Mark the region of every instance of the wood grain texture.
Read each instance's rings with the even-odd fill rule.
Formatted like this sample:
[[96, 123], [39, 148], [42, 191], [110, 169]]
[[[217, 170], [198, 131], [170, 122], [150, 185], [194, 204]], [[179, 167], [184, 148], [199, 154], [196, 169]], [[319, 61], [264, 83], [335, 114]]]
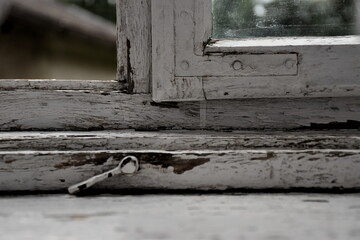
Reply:
[[360, 98], [337, 98], [277, 99], [254, 99], [175, 103], [154, 103], [148, 94], [131, 95], [109, 90], [104, 86], [104, 91], [88, 90], [51, 90], [31, 88], [0, 92], [0, 130], [4, 131], [17, 130], [116, 130], [125, 129], [148, 130], [171, 129], [207, 129], [211, 130], [236, 129], [273, 129], [318, 128], [359, 128]]
[[221, 53], [240, 58], [245, 52], [254, 54], [265, 53], [290, 52], [297, 53], [299, 58], [297, 75], [293, 76], [261, 77], [249, 77], [245, 78], [237, 77], [227, 77], [211, 76], [204, 79], [203, 87], [207, 99], [217, 99], [271, 97], [327, 97], [360, 96], [360, 87], [357, 81], [359, 74], [360, 61], [358, 57], [360, 50], [360, 38], [356, 36], [348, 36], [346, 37], [335, 37], [331, 38], [325, 37], [307, 38], [303, 37], [260, 39], [250, 41], [248, 40], [228, 40], [216, 41], [208, 46], [205, 50], [209, 55]]
[[94, 189], [109, 189], [113, 190], [126, 189], [160, 189], [215, 190], [238, 189], [275, 189], [308, 188], [331, 189], [331, 188], [356, 189], [360, 188], [360, 150], [222, 150], [218, 151], [206, 150], [167, 151], [159, 150], [109, 150], [101, 151], [0, 151], [0, 191], [64, 191], [68, 186], [78, 183], [96, 175], [107, 171], [115, 167], [119, 160], [128, 155], [137, 157], [140, 162], [140, 171], [132, 177], [122, 176], [111, 178], [95, 186]]
[[261, 189], [287, 189], [294, 188], [329, 189], [333, 188], [354, 189], [360, 188], [360, 131], [288, 132], [236, 132], [230, 133], [182, 131], [162, 132], [109, 131], [107, 132], [16, 132], [0, 133], [0, 191], [64, 191], [67, 187], [109, 170], [118, 165], [120, 160], [127, 156], [136, 156], [140, 162], [140, 170], [134, 177], [122, 176], [114, 177], [96, 185], [94, 189], [111, 191], [124, 189], [191, 190]]
[[[360, 52], [360, 40], [359, 36], [333, 37], [301, 37], [277, 38], [253, 40], [210, 40], [205, 38], [211, 30], [209, 0], [184, 0], [174, 1], [173, 5], [165, 3], [157, 7], [157, 11], [153, 11], [153, 29], [157, 28], [164, 31], [156, 31], [155, 42], [163, 44], [153, 58], [153, 63], [159, 65], [159, 69], [172, 73], [167, 76], [161, 73], [155, 81], [159, 83], [156, 87], [157, 94], [154, 99], [159, 102], [164, 101], [194, 101], [193, 97], [186, 99], [188, 95], [193, 96], [200, 92], [204, 94], [198, 100], [251, 98], [298, 97], [308, 96], [315, 97], [343, 97], [360, 96], [360, 89], [357, 80], [359, 76], [360, 62], [358, 56]], [[191, 88], [184, 94], [177, 92], [175, 77], [187, 77], [189, 82], [194, 79], [200, 79], [201, 83], [190, 84], [200, 89]], [[163, 12], [170, 13], [174, 12], [174, 18], [164, 21], [160, 18]], [[152, 46], [156, 49], [159, 44]], [[195, 93], [188, 94], [191, 90]]]
[[151, 21], [151, 0], [117, 0], [117, 29], [118, 37], [117, 41], [118, 47], [118, 81], [126, 81], [128, 85], [128, 91], [131, 93], [150, 93], [151, 74], [152, 62], [151, 58], [152, 48]]
[[27, 80], [23, 79], [0, 79], [0, 91], [5, 91], [28, 90], [55, 90], [53, 91], [62, 90], [74, 90], [72, 91], [80, 90], [103, 91], [116, 91], [125, 92], [126, 88], [125, 83], [112, 80], [67, 80], [55, 79], [51, 80], [47, 79], [31, 79]]
[[201, 1], [203, 0], [199, 1], [195, 1], [194, 7], [195, 9], [195, 20], [196, 24], [195, 27], [195, 48], [194, 50], [195, 54], [200, 56], [204, 54], [204, 50], [207, 43], [211, 38], [212, 32], [212, 1], [210, 0]]
[[102, 131], [80, 132], [0, 132], [0, 151], [11, 151], [36, 150], [40, 151], [75, 150], [115, 150], [124, 149], [143, 150], [160, 149], [169, 151], [184, 150], [259, 150], [265, 149], [269, 150], [274, 149], [294, 150], [321, 149], [349, 149], [360, 149], [360, 131], [356, 130], [326, 131], [298, 131], [294, 132], [272, 131], [239, 131], [229, 132], [197, 131], [174, 131], [142, 132], [126, 130], [122, 131]]
[[174, 31], [174, 24], [175, 18], [173, 9], [175, 2], [174, 0], [160, 0], [152, 2], [152, 63], [153, 64], [152, 71], [152, 97], [154, 101], [159, 101], [163, 99], [175, 98], [177, 95], [176, 87], [174, 83], [175, 75], [175, 52], [174, 46], [175, 42]]

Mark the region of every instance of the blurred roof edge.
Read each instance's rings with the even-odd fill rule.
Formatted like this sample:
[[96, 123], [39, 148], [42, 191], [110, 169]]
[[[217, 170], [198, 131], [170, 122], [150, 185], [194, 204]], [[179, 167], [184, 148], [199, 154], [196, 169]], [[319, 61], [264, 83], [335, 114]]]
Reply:
[[114, 44], [116, 41], [116, 26], [111, 22], [86, 10], [71, 4], [67, 4], [56, 2], [52, 0], [0, 0], [0, 26], [8, 17], [13, 16], [19, 18], [25, 21], [30, 21], [60, 29], [61, 30], [65, 29], [70, 31], [107, 44]]

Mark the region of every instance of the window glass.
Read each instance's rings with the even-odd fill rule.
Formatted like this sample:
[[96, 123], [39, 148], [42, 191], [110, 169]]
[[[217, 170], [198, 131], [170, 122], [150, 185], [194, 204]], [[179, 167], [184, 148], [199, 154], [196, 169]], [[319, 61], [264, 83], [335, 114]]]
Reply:
[[262, 37], [301, 36], [336, 36], [355, 35], [357, 14], [356, 5], [356, 0], [213, 0], [213, 38], [239, 38]]

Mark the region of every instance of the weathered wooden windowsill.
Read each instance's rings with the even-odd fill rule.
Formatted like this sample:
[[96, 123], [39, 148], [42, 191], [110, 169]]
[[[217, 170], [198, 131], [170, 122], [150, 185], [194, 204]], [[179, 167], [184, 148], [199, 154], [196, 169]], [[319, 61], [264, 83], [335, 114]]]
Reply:
[[[360, 135], [358, 131], [314, 132], [235, 132], [229, 133], [207, 132], [156, 132], [110, 131], [106, 132], [8, 132], [0, 133], [0, 191], [64, 191], [71, 185], [108, 170], [115, 166], [122, 157], [129, 155], [136, 156], [140, 162], [140, 171], [133, 177], [115, 177], [95, 186], [95, 189], [120, 190], [118, 189], [203, 190], [249, 189], [290, 189], [294, 188], [319, 189], [358, 189], [360, 185]], [[110, 156], [116, 160], [110, 161]]]

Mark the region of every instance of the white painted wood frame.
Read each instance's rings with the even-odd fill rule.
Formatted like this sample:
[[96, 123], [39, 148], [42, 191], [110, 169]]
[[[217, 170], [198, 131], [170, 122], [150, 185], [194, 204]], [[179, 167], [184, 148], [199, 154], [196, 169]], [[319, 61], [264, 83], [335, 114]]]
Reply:
[[153, 75], [153, 99], [158, 102], [165, 101], [196, 101], [216, 99], [256, 98], [323, 97], [339, 97], [360, 96], [360, 36], [332, 37], [299, 37], [251, 39], [241, 40], [237, 39], [221, 40], [211, 39], [211, 0], [152, 0]]
[[123, 92], [124, 85], [116, 81], [34, 80], [0, 80], [0, 131], [57, 130], [67, 131], [72, 130], [117, 130], [124, 129], [147, 130], [172, 129], [194, 130], [207, 129], [205, 130], [273, 129], [284, 130], [303, 129], [360, 128], [360, 97], [336, 98], [320, 98], [248, 99], [226, 100], [214, 100], [203, 102], [153, 103], [150, 94], [128, 94]]
[[[234, 99], [208, 100], [203, 91], [203, 85], [209, 77], [200, 76], [190, 77], [183, 76], [174, 78], [176, 88], [167, 89], [179, 97], [172, 99], [187, 100], [193, 99], [193, 102], [164, 103], [154, 103], [145, 86], [149, 81], [146, 74], [149, 63], [137, 62], [150, 54], [136, 55], [144, 48], [148, 49], [147, 44], [133, 34], [124, 40], [132, 42], [129, 55], [123, 59], [132, 72], [133, 89], [129, 88], [132, 82], [102, 81], [23, 80], [0, 80], [0, 131], [10, 131], [0, 133], [0, 191], [64, 190], [70, 185], [107, 170], [115, 165], [107, 160], [112, 155], [116, 159], [129, 154], [140, 157], [140, 173], [133, 178], [115, 178], [96, 187], [111, 190], [142, 188], [153, 189], [185, 189], [218, 190], [240, 188], [273, 188], [277, 189], [300, 188], [337, 188], [358, 189], [360, 185], [359, 179], [359, 130], [331, 133], [327, 131], [320, 133], [289, 133], [285, 131], [266, 133], [263, 129], [292, 130], [340, 128], [360, 128], [360, 97], [354, 97], [352, 88], [348, 89], [349, 97], [338, 97], [330, 91], [329, 98], [290, 98]], [[173, 61], [167, 61], [162, 48], [171, 52], [171, 46], [159, 41], [157, 50], [164, 67], [154, 61], [154, 76], [176, 76], [175, 55]], [[188, 42], [194, 45], [194, 55], [201, 60], [212, 47], [204, 49], [202, 40]], [[158, 11], [160, 6], [173, 7], [177, 4], [187, 6], [188, 1], [162, 1], [152, 0], [154, 11]], [[189, 130], [205, 130], [233, 130], [242, 129], [258, 130], [256, 133], [242, 132], [207, 132], [197, 133]], [[209, 18], [202, 9], [209, 8], [205, 1], [196, 1], [199, 18]], [[199, 31], [193, 31], [195, 39], [206, 39], [209, 33], [198, 24]], [[175, 22], [174, 12], [162, 11], [159, 19]], [[128, 130], [158, 130], [164, 129], [181, 130], [175, 133], [161, 132], [137, 132]], [[173, 28], [160, 28], [157, 24], [155, 35], [170, 32]], [[141, 11], [148, 12], [147, 1], [133, 1], [144, 5]], [[292, 57], [294, 53], [279, 53], [276, 57]], [[134, 19], [128, 26], [134, 26], [134, 33], [138, 23]], [[80, 133], [50, 132], [55, 131], [85, 131]], [[47, 133], [15, 132], [43, 130]], [[127, 5], [130, 12], [140, 6]], [[109, 130], [112, 132], [94, 132], [94, 130]], [[123, 129], [131, 132], [116, 132]], [[211, 58], [218, 56], [208, 53]], [[293, 74], [291, 68], [287, 74]], [[185, 12], [178, 14], [188, 16]], [[128, 65], [129, 58], [133, 63]]]
[[273, 189], [278, 190], [293, 189], [337, 189], [360, 190], [360, 140], [358, 131], [317, 132], [238, 132], [230, 133], [208, 132], [155, 132], [109, 131], [107, 132], [68, 132], [0, 133], [0, 191], [65, 191], [69, 186], [114, 168], [124, 156], [136, 156], [140, 162], [139, 172], [132, 177], [122, 176], [113, 177], [93, 187], [92, 189], [113, 191], [118, 190], [190, 190]]

